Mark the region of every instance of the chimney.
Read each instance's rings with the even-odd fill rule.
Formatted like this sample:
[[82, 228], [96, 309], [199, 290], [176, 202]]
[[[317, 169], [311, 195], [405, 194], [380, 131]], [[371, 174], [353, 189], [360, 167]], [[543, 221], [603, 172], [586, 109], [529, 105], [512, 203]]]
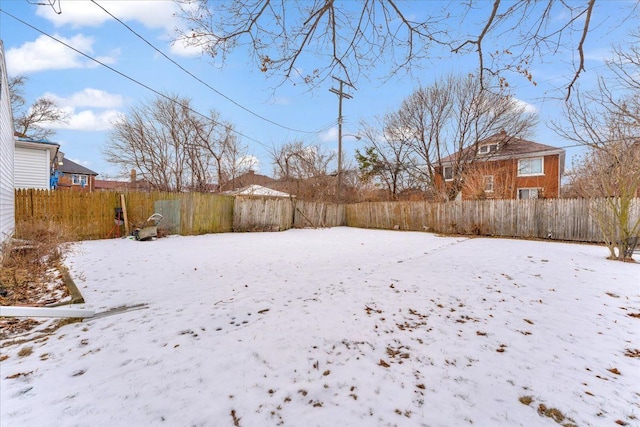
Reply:
[[131, 183], [135, 183], [136, 181], [136, 170], [134, 169], [132, 169], [130, 175], [130, 179]]

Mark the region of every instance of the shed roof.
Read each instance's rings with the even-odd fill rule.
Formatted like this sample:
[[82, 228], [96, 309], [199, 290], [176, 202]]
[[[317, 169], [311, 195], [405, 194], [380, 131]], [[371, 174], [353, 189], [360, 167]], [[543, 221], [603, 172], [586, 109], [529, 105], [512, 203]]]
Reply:
[[228, 191], [223, 194], [236, 195], [262, 196], [279, 197], [291, 197], [288, 193], [283, 192], [262, 186], [253, 184], [255, 185], [250, 185], [237, 190]]

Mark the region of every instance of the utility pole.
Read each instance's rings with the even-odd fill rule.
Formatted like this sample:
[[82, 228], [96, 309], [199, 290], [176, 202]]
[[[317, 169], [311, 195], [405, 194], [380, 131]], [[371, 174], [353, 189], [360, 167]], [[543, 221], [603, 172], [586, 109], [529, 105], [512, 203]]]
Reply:
[[356, 88], [349, 83], [332, 76], [332, 78], [339, 82], [339, 89], [331, 88], [329, 91], [339, 96], [338, 119], [338, 159], [337, 182], [336, 196], [339, 201], [341, 197], [342, 175], [342, 126], [343, 122], [342, 111], [342, 102], [343, 98], [352, 99], [351, 95], [343, 91], [345, 85], [347, 85], [354, 89]]

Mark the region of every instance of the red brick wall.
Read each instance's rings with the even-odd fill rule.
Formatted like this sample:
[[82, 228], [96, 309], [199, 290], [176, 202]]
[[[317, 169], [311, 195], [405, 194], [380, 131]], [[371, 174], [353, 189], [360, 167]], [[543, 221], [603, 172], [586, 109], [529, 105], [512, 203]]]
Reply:
[[72, 174], [64, 174], [59, 177], [58, 184], [58, 189], [63, 190], [93, 192], [95, 188], [95, 177], [90, 175], [88, 177], [87, 184], [83, 187], [80, 185], [76, 185], [72, 184]]
[[[501, 160], [486, 162], [477, 162], [470, 166], [465, 175], [466, 181], [462, 193], [463, 199], [472, 199], [477, 198], [477, 193], [472, 190], [482, 184], [482, 175], [494, 175], [494, 193], [484, 193], [485, 198], [517, 198], [519, 188], [537, 188], [542, 189], [541, 197], [550, 198], [557, 198], [559, 194], [559, 155], [544, 156], [544, 175], [521, 177], [517, 177], [518, 159]], [[438, 170], [435, 180], [436, 187], [441, 190], [450, 183], [443, 181]]]

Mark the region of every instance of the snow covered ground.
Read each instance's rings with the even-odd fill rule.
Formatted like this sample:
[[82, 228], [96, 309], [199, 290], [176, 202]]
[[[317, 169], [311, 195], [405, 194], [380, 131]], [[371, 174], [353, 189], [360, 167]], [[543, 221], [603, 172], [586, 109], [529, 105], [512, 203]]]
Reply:
[[2, 347], [0, 416], [1, 426], [467, 426], [640, 426], [640, 264], [606, 261], [607, 250], [597, 246], [484, 238], [442, 237], [423, 233], [335, 228], [271, 233], [222, 234], [193, 237], [171, 237], [145, 243], [121, 239], [78, 243], [66, 263], [87, 302], [82, 306], [101, 312], [124, 305], [147, 304], [145, 308], [115, 313], [60, 328], [46, 339]]

